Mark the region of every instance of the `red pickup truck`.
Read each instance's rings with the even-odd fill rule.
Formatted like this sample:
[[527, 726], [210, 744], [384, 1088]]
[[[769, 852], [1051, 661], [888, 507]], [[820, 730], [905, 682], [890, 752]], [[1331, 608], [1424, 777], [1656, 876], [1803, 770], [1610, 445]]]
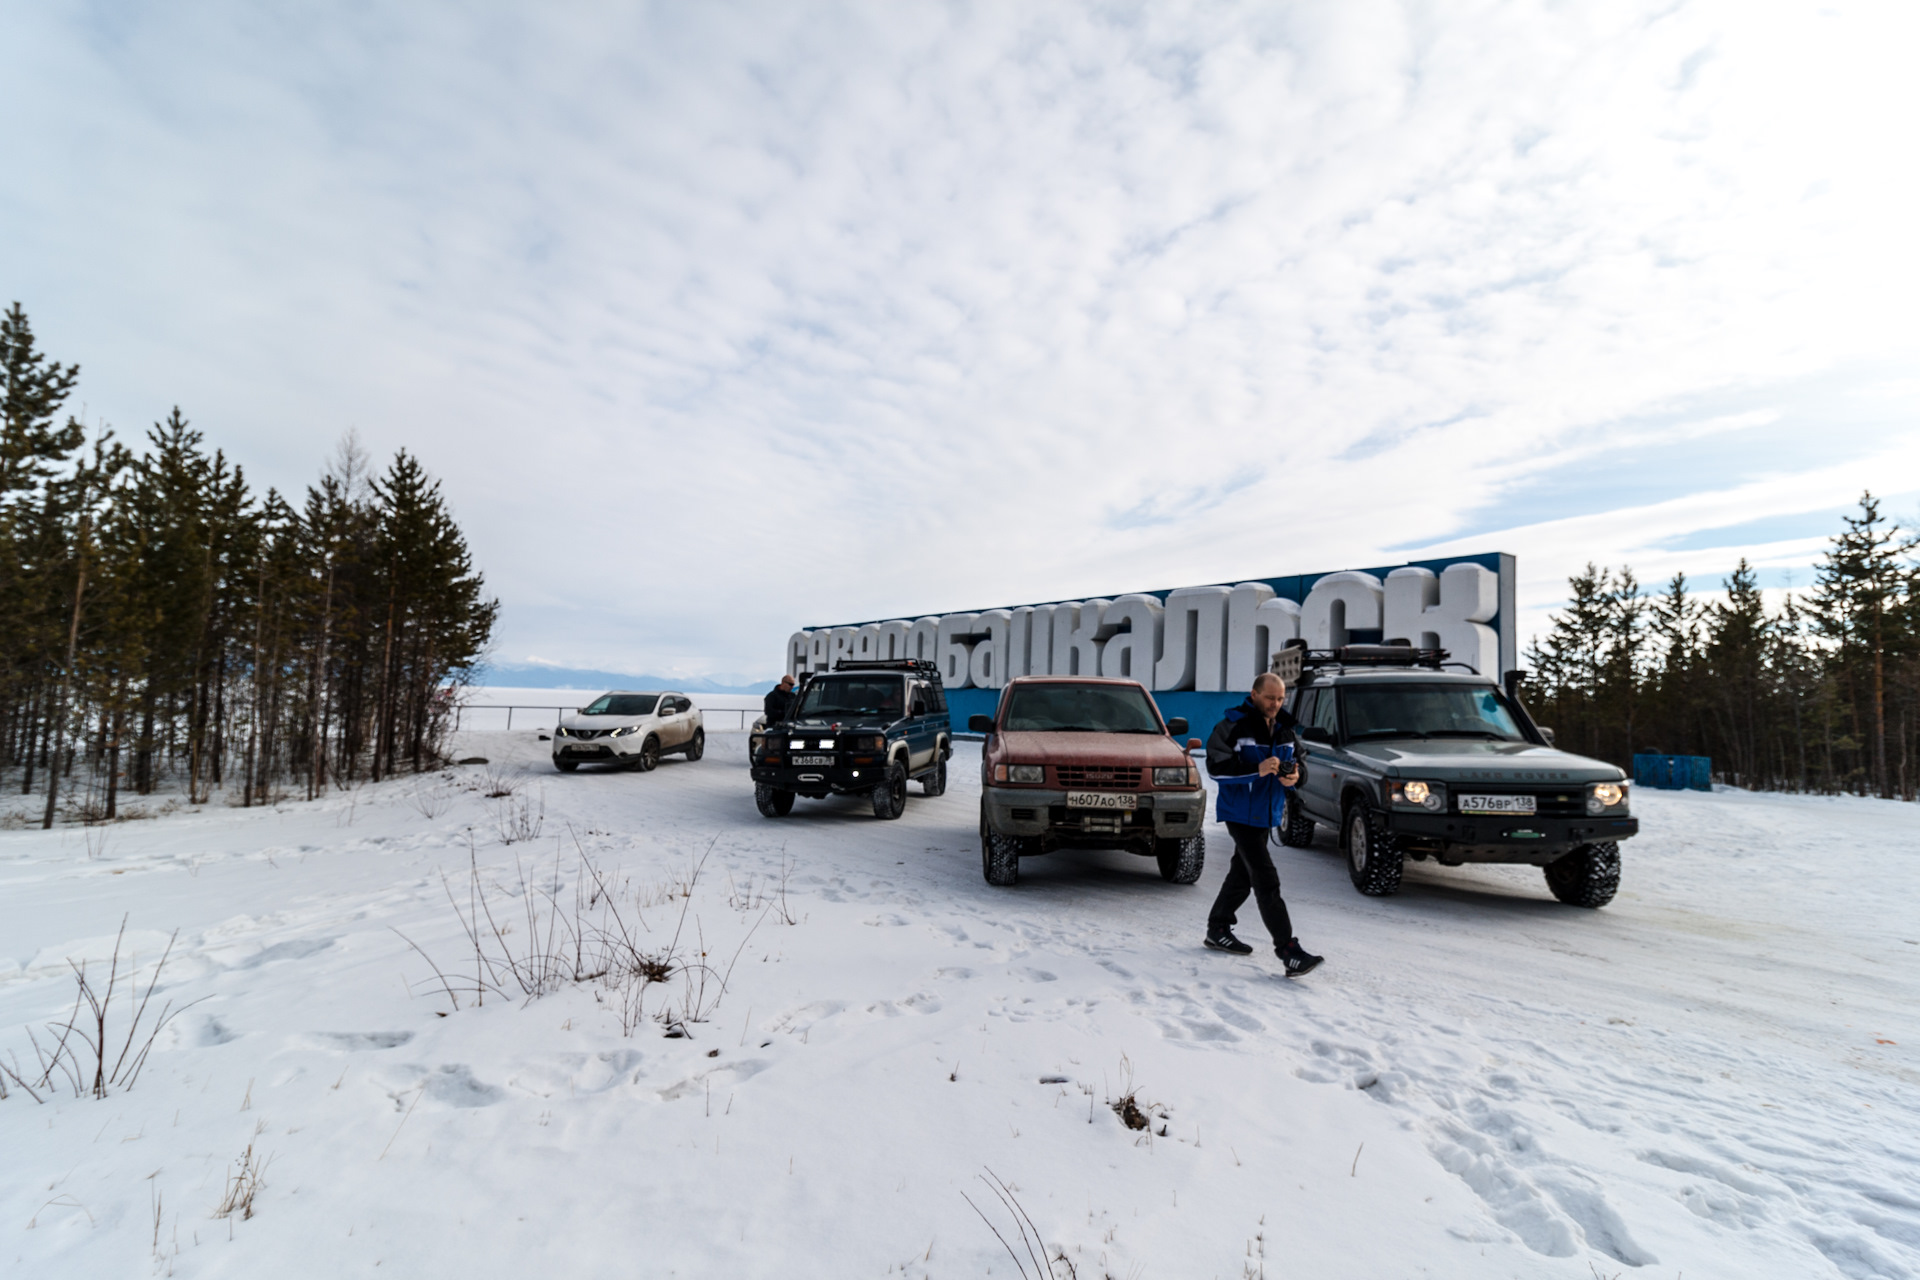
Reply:
[[1015, 885], [1021, 859], [1065, 847], [1109, 847], [1156, 857], [1162, 878], [1181, 885], [1196, 882], [1203, 868], [1206, 795], [1197, 767], [1176, 739], [1188, 731], [1184, 719], [1164, 720], [1146, 688], [1136, 681], [1086, 677], [1021, 677], [1004, 687], [995, 716], [971, 716], [968, 729], [987, 735], [982, 757], [981, 841], [983, 874], [990, 885]]

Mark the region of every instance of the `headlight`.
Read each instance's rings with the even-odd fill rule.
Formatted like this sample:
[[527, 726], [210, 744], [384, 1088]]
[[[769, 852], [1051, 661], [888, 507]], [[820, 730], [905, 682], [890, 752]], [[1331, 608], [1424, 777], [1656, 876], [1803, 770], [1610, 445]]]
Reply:
[[1021, 784], [1038, 784], [1044, 782], [1044, 766], [1035, 764], [1004, 764], [995, 766], [995, 782], [1009, 782]]
[[1420, 780], [1392, 781], [1390, 787], [1392, 802], [1399, 807], [1417, 809], [1436, 813], [1443, 812], [1446, 807], [1445, 785]]
[[556, 726], [555, 733], [555, 737], [572, 737], [571, 731], [566, 726]]
[[805, 749], [805, 739], [795, 738], [790, 740], [789, 745], [789, 750], [799, 751]]
[[878, 752], [884, 749], [886, 742], [884, 735], [870, 735], [855, 740], [853, 744], [854, 749]]
[[1607, 810], [1624, 806], [1628, 798], [1628, 786], [1623, 783], [1596, 783], [1589, 787], [1586, 808], [1589, 815], [1599, 815]]
[[618, 728], [612, 730], [609, 736], [614, 737], [624, 737], [640, 731], [645, 726], [635, 725]]
[[1185, 787], [1191, 785], [1193, 780], [1193, 770], [1189, 765], [1179, 767], [1157, 767], [1153, 769], [1153, 784], [1158, 787]]
[[761, 754], [763, 746], [765, 745], [766, 739], [764, 735], [752, 735], [750, 738], [750, 754], [755, 755]]
[[835, 745], [835, 739], [831, 738], [819, 739], [819, 748], [823, 750], [832, 750]]

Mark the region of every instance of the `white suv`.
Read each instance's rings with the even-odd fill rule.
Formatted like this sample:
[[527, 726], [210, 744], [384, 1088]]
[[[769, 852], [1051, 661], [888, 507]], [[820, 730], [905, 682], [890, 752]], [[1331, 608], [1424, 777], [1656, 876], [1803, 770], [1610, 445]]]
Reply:
[[692, 762], [704, 754], [704, 728], [701, 714], [686, 695], [673, 692], [612, 691], [561, 720], [553, 733], [553, 762], [560, 771], [573, 772], [581, 763], [609, 763], [644, 772], [654, 769], [663, 753], [679, 752]]

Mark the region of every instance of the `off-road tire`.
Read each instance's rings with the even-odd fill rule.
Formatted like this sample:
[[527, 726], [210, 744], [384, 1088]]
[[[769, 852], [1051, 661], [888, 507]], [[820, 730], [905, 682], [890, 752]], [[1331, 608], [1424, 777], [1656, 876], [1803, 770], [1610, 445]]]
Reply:
[[684, 758], [689, 761], [697, 761], [703, 757], [705, 742], [703, 729], [697, 729], [684, 749]]
[[906, 798], [907, 773], [903, 766], [896, 762], [888, 765], [882, 781], [874, 787], [871, 793], [872, 810], [875, 818], [886, 820], [897, 819], [904, 813]]
[[1377, 816], [1363, 803], [1354, 805], [1349, 812], [1346, 825], [1345, 849], [1348, 871], [1354, 887], [1367, 896], [1389, 896], [1397, 892], [1401, 886], [1404, 856], [1396, 838], [1380, 829]]
[[947, 764], [944, 758], [939, 758], [934, 768], [919, 779], [925, 796], [932, 797], [943, 795], [947, 787]]
[[1313, 819], [1307, 815], [1296, 791], [1288, 794], [1279, 831], [1281, 843], [1289, 847], [1304, 848], [1311, 846], [1315, 836], [1315, 824]]
[[1178, 839], [1163, 839], [1156, 841], [1156, 857], [1161, 877], [1170, 883], [1188, 885], [1197, 882], [1203, 872], [1205, 852], [1205, 837], [1197, 835]]
[[1020, 842], [1018, 838], [994, 833], [989, 829], [982, 832], [982, 865], [984, 879], [991, 885], [1004, 887], [1017, 885], [1019, 870]]
[[1560, 902], [1591, 909], [1606, 906], [1617, 894], [1621, 870], [1621, 859], [1618, 844], [1611, 841], [1581, 846], [1542, 868], [1550, 891]]
[[573, 773], [579, 766], [579, 761], [554, 759], [554, 763], [556, 769], [564, 773]]
[[762, 815], [769, 818], [786, 816], [791, 812], [795, 801], [795, 792], [777, 789], [767, 784], [762, 783], [755, 786], [755, 800], [756, 806]]

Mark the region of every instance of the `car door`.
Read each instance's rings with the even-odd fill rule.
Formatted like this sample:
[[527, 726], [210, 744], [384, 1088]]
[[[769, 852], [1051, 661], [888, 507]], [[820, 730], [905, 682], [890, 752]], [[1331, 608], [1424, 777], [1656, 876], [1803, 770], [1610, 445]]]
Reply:
[[685, 728], [687, 718], [683, 711], [688, 704], [686, 699], [674, 694], [667, 694], [662, 697], [659, 709], [660, 722], [659, 737], [663, 749], [678, 747], [686, 741], [688, 735]]
[[907, 720], [906, 732], [911, 769], [919, 770], [931, 764], [936, 741], [936, 732], [931, 716], [931, 702], [928, 688], [923, 682], [913, 681], [908, 683]]
[[1303, 697], [1312, 699], [1301, 722], [1303, 728], [1312, 732], [1301, 734], [1308, 765], [1302, 791], [1306, 810], [1319, 820], [1337, 824], [1340, 818], [1336, 786], [1337, 752], [1336, 744], [1339, 740], [1338, 705], [1336, 691], [1332, 686], [1304, 691]]

